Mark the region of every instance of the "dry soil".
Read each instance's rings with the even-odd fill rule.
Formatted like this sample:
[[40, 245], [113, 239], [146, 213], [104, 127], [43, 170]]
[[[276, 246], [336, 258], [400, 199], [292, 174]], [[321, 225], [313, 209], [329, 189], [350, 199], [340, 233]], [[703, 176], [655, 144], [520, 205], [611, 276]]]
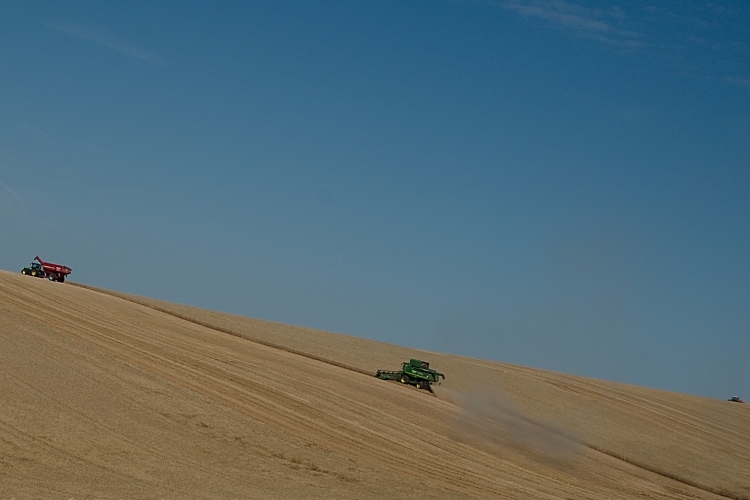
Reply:
[[[613, 498], [750, 499], [750, 406], [505, 364], [405, 348], [349, 336], [209, 311], [69, 283], [61, 284], [0, 270], [0, 499], [172, 498], [302, 498], [393, 499], [424, 497], [434, 499], [502, 498], [594, 499]], [[394, 369], [411, 357], [426, 359], [448, 377], [434, 394], [371, 376], [378, 368]]]

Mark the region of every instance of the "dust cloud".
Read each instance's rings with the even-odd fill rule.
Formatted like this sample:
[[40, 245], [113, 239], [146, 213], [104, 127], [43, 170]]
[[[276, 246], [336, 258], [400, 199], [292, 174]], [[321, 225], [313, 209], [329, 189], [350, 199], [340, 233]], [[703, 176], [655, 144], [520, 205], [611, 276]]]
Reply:
[[453, 431], [458, 440], [491, 447], [509, 448], [527, 453], [536, 459], [561, 464], [570, 462], [583, 451], [583, 445], [575, 436], [558, 425], [533, 419], [522, 412], [510, 397], [499, 393], [492, 393], [475, 390], [464, 393], [438, 387], [434, 387], [437, 396], [458, 406], [460, 411], [451, 425]]

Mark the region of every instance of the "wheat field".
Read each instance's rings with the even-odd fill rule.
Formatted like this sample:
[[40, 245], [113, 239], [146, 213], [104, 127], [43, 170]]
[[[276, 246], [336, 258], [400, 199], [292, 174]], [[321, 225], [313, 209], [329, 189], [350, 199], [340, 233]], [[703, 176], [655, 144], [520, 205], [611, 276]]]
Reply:
[[[750, 499], [750, 406], [501, 363], [417, 350], [345, 335], [216, 312], [69, 283], [61, 284], [0, 270], [0, 499], [84, 499], [129, 498], [281, 499], [294, 498], [396, 499], [421, 497], [435, 499], [505, 498], [566, 499], [640, 498], [689, 499]], [[408, 358], [426, 359], [447, 378], [433, 393], [374, 378], [376, 369], [396, 369]]]

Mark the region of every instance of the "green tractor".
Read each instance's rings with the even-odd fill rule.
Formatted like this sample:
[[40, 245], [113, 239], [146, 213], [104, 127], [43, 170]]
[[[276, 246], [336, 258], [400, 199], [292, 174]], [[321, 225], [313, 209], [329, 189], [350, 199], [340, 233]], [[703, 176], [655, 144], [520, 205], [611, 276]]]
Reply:
[[408, 362], [402, 363], [402, 369], [397, 371], [392, 371], [378, 370], [375, 376], [380, 379], [387, 380], [397, 380], [405, 384], [409, 384], [414, 386], [418, 389], [425, 389], [432, 392], [431, 383], [439, 383], [441, 377], [445, 380], [445, 375], [429, 368], [429, 363], [422, 360], [412, 359]]
[[28, 275], [36, 277], [45, 278], [46, 274], [41, 264], [36, 262], [32, 262], [29, 266], [24, 268], [21, 272], [24, 275]]

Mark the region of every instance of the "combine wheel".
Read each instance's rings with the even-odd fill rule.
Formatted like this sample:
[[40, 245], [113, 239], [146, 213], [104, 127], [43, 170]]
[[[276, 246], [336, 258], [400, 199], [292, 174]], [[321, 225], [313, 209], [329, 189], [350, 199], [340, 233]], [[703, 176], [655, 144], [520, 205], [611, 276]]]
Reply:
[[410, 380], [409, 376], [407, 374], [403, 374], [400, 379], [400, 382], [404, 384], [409, 384]]
[[419, 390], [425, 388], [424, 382], [420, 381], [417, 381], [415, 385], [415, 387]]

